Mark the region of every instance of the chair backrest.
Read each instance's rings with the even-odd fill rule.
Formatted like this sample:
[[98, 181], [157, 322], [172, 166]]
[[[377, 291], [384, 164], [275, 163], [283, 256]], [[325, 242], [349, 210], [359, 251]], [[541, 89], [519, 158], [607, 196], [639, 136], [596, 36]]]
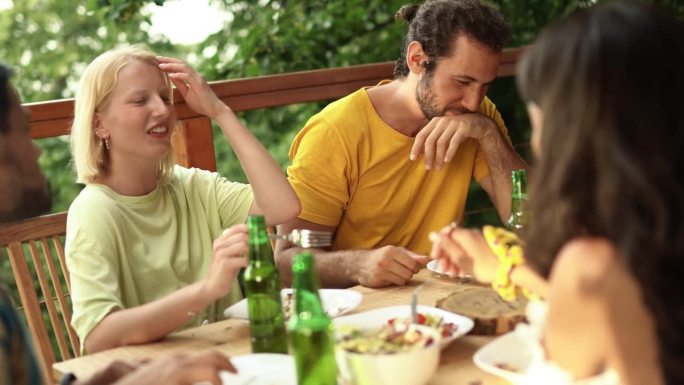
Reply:
[[[63, 241], [66, 231], [66, 212], [36, 217], [22, 221], [0, 225], [0, 248], [4, 249], [9, 257], [21, 304], [34, 343], [34, 347], [40, 359], [45, 374], [54, 381], [51, 367], [54, 362], [69, 359], [80, 355], [79, 340], [71, 325], [70, 282], [68, 272], [66, 268]], [[52, 348], [54, 343], [58, 349]]]

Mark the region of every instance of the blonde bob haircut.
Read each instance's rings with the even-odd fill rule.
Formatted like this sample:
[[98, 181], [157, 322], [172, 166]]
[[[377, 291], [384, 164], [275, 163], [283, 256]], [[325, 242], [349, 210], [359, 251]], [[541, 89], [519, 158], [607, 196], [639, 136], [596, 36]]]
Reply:
[[[135, 60], [144, 62], [157, 67], [158, 63], [156, 55], [140, 44], [120, 47], [103, 53], [92, 61], [81, 76], [75, 100], [74, 120], [71, 129], [71, 149], [73, 162], [77, 175], [77, 183], [94, 183], [99, 176], [106, 174], [109, 170], [109, 152], [95, 132], [95, 113], [106, 108], [111, 99], [111, 95], [117, 83], [120, 70]], [[168, 183], [172, 177], [175, 161], [173, 148], [166, 156], [158, 162], [158, 183], [163, 184]], [[171, 90], [173, 86], [165, 72], [164, 77]]]

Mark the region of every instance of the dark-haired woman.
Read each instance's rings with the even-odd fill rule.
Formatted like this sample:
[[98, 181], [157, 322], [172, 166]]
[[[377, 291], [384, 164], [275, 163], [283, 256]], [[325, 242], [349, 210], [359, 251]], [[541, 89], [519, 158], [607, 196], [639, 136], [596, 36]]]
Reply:
[[683, 23], [649, 6], [640, 3], [618, 2], [583, 11], [546, 30], [524, 58], [519, 69], [519, 87], [528, 107], [533, 128], [532, 145], [537, 158], [531, 198], [533, 221], [526, 236], [525, 256], [496, 229], [486, 227], [484, 232], [460, 229], [433, 235], [433, 257], [442, 259], [453, 272], [466, 271], [508, 295], [516, 285], [535, 292], [548, 299], [533, 327], [540, 331], [537, 353], [527, 373], [528, 383], [561, 384], [684, 384], [684, 304], [681, 277], [684, 273], [684, 123], [684, 72], [680, 69], [684, 60]]

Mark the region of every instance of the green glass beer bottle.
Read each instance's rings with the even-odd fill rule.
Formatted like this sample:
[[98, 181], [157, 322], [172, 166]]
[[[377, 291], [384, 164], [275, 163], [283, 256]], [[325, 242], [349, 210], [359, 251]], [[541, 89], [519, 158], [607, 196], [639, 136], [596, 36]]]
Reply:
[[527, 177], [526, 170], [522, 169], [512, 171], [512, 190], [511, 213], [506, 225], [507, 229], [516, 233], [517, 235], [522, 237], [524, 228], [526, 227], [529, 222], [529, 213], [527, 210], [527, 205], [528, 197], [526, 188], [527, 182]]
[[292, 348], [295, 358], [298, 385], [337, 385], [337, 370], [334, 349], [334, 339], [331, 319], [324, 311], [318, 292], [319, 286], [314, 261], [311, 252], [305, 251], [295, 256], [292, 267], [293, 271], [294, 304], [295, 309], [288, 325]]
[[288, 350], [286, 332], [280, 294], [281, 286], [279, 276], [274, 261], [271, 245], [266, 228], [264, 216], [250, 216], [248, 220], [249, 236], [249, 264], [244, 273], [244, 282], [247, 299], [250, 327], [252, 353], [280, 353], [287, 354]]

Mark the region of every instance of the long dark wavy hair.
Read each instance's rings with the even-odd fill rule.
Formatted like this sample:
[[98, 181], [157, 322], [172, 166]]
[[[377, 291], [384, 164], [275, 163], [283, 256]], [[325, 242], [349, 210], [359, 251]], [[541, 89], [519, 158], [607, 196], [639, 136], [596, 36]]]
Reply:
[[406, 51], [409, 44], [414, 41], [419, 42], [429, 59], [423, 64], [428, 72], [434, 69], [439, 58], [452, 54], [455, 38], [461, 34], [466, 35], [480, 42], [496, 52], [500, 52], [510, 37], [510, 30], [501, 13], [492, 6], [477, 0], [427, 0], [422, 5], [412, 4], [404, 5], [396, 14], [396, 18], [403, 20], [410, 25], [400, 55], [395, 64], [394, 74], [395, 78], [402, 78], [408, 75], [409, 69], [406, 60]]
[[535, 167], [535, 177], [531, 187], [531, 204], [533, 219], [527, 235], [527, 251], [530, 264], [546, 277], [561, 247], [573, 238], [584, 236], [597, 236], [610, 240], [618, 250], [625, 264], [639, 283], [648, 307], [657, 324], [661, 361], [667, 382], [671, 384], [684, 384], [684, 242], [684, 27], [682, 23], [653, 7], [637, 2], [614, 2], [582, 11], [546, 30], [522, 60], [518, 74], [518, 85], [524, 100], [540, 105], [543, 115], [539, 160]]

